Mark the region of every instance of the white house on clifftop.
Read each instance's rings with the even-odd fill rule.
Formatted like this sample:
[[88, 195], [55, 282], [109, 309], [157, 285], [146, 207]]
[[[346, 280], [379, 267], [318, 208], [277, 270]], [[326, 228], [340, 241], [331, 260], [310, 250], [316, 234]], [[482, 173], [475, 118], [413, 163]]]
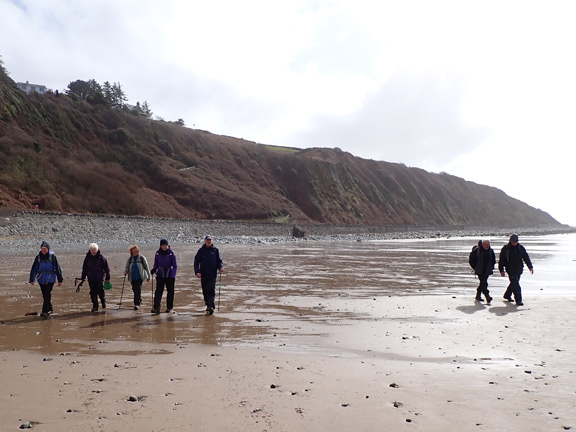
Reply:
[[24, 91], [28, 94], [35, 92], [42, 94], [43, 94], [50, 90], [46, 87], [47, 86], [36, 84], [30, 84], [27, 80], [25, 83], [19, 82], [16, 83], [18, 87], [19, 88]]

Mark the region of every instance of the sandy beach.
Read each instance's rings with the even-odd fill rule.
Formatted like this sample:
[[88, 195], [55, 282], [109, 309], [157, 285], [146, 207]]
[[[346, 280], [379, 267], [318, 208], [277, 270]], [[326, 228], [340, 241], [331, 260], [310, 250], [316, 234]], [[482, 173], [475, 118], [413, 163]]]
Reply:
[[[102, 340], [82, 350], [57, 352], [58, 339], [50, 353], [6, 350], [0, 354], [2, 387], [1, 397], [3, 430], [14, 430], [28, 420], [39, 431], [82, 430], [98, 431], [243, 430], [270, 431], [361, 430], [366, 431], [389, 430], [444, 431], [448, 430], [535, 431], [569, 430], [574, 427], [576, 391], [573, 356], [574, 338], [573, 315], [574, 299], [534, 299], [530, 308], [523, 309], [498, 301], [491, 307], [470, 304], [469, 298], [446, 299], [434, 297], [391, 297], [379, 305], [386, 318], [368, 320], [357, 326], [330, 326], [313, 346], [302, 347], [295, 341], [262, 347], [236, 347], [175, 341], [164, 345]], [[188, 318], [192, 325], [217, 329], [220, 316]], [[50, 321], [39, 321], [34, 325], [40, 332], [49, 331]], [[132, 312], [107, 313], [118, 320]], [[167, 320], [171, 317], [147, 317], [151, 321]]]
[[[5, 277], [0, 289], [0, 364], [0, 422], [3, 432], [28, 426], [37, 431], [81, 430], [86, 431], [329, 431], [559, 431], [576, 429], [575, 333], [574, 256], [570, 255], [574, 236], [526, 239], [536, 268], [535, 276], [525, 275], [525, 306], [518, 307], [501, 299], [507, 281], [496, 274], [490, 280], [494, 300], [491, 306], [473, 301], [477, 281], [467, 271], [465, 258], [473, 240], [320, 243], [301, 245], [219, 245], [226, 264], [220, 311], [205, 317], [198, 282], [192, 278], [190, 263], [196, 247], [174, 244], [180, 262], [175, 313], [149, 314], [150, 284], [144, 285], [144, 307], [139, 311], [131, 310], [130, 289], [121, 290], [121, 269], [127, 256], [124, 251], [105, 252], [112, 266], [114, 288], [108, 293], [109, 308], [98, 313], [90, 313], [87, 292], [75, 293], [71, 283], [85, 252], [59, 256], [66, 280], [54, 293], [55, 314], [48, 320], [29, 314], [39, 310], [41, 299], [38, 287], [25, 284], [32, 256], [1, 256], [0, 269]], [[142, 250], [151, 259], [154, 249]], [[558, 273], [559, 259], [565, 269]], [[346, 267], [353, 257], [356, 266]], [[568, 238], [569, 249], [562, 248]]]

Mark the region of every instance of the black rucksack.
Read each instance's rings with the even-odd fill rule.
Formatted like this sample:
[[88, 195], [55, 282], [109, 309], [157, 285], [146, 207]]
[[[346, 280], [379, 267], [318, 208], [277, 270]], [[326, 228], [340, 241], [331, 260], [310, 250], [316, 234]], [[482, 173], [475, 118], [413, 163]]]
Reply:
[[479, 257], [480, 251], [481, 241], [479, 241], [478, 245], [473, 246], [473, 247], [469, 256], [469, 265], [474, 269], [475, 269], [477, 261], [478, 255]]

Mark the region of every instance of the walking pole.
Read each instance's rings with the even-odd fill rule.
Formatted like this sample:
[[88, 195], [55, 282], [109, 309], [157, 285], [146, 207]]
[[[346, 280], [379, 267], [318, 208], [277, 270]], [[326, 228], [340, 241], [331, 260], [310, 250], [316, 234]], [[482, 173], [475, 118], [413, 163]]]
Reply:
[[122, 304], [123, 294], [125, 284], [126, 276], [127, 275], [124, 275], [122, 287], [121, 294], [120, 302], [118, 306], [118, 310], [119, 310]]
[[221, 286], [221, 272], [219, 272], [219, 284], [218, 301], [218, 307], [217, 309], [219, 312], [220, 308], [220, 302]]
[[[75, 288], [76, 286], [76, 292], [79, 293], [82, 286], [84, 282], [84, 280], [80, 278], [75, 278], [74, 283]], [[77, 282], [81, 281], [80, 282], [80, 283]]]

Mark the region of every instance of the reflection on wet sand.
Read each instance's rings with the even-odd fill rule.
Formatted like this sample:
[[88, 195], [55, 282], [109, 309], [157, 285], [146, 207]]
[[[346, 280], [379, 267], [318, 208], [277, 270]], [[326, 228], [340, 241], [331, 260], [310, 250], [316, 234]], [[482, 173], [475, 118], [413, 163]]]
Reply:
[[[0, 350], [25, 349], [53, 353], [73, 350], [100, 353], [121, 351], [123, 342], [142, 343], [142, 352], [149, 352], [157, 343], [253, 346], [308, 343], [329, 333], [328, 326], [349, 326], [376, 319], [384, 319], [382, 304], [390, 296], [424, 294], [450, 296], [466, 293], [472, 295], [477, 282], [468, 269], [467, 255], [477, 239], [446, 239], [442, 240], [321, 243], [294, 243], [277, 245], [219, 245], [225, 266], [217, 302], [221, 309], [212, 317], [205, 316], [199, 281], [194, 277], [192, 263], [197, 245], [173, 245], [180, 261], [176, 284], [175, 313], [151, 315], [152, 282], [142, 286], [143, 305], [139, 311], [132, 310], [132, 293], [128, 284], [122, 289], [122, 275], [127, 253], [102, 249], [111, 266], [113, 289], [107, 293], [108, 309], [95, 313], [89, 312], [90, 304], [87, 286], [76, 294], [72, 282], [79, 274], [83, 252], [59, 257], [65, 279], [62, 287], [55, 286], [53, 293], [54, 314], [48, 319], [25, 315], [41, 310], [41, 295], [38, 285], [31, 286], [26, 283], [33, 256], [1, 256], [0, 271], [3, 276], [0, 282]], [[555, 265], [559, 251], [574, 247], [574, 235], [523, 238], [535, 263], [537, 274], [549, 275], [550, 279], [539, 283], [550, 287], [561, 278]], [[496, 275], [490, 279], [490, 289], [503, 290], [507, 280]], [[472, 314], [487, 307], [478, 303], [460, 308], [463, 313]], [[514, 312], [508, 306], [490, 308], [496, 316]], [[142, 250], [151, 262], [154, 250]], [[527, 277], [526, 289], [530, 290], [530, 282]], [[57, 243], [52, 242], [57, 254]], [[493, 239], [495, 249], [500, 247]]]

